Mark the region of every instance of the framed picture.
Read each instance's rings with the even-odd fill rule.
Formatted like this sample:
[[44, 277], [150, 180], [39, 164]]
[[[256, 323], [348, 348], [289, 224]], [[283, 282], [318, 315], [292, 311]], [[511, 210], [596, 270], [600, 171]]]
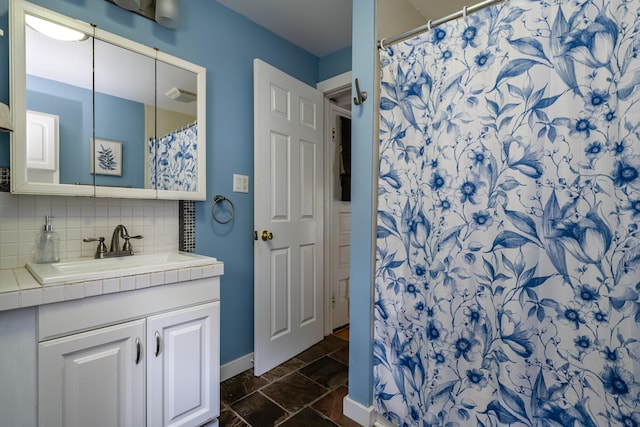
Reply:
[[122, 176], [122, 143], [120, 142], [98, 139], [91, 140], [91, 172], [97, 174], [105, 175]]

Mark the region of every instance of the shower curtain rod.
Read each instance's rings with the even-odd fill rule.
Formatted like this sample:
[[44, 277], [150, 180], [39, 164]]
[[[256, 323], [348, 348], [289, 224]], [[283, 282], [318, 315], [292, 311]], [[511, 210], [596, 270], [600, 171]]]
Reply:
[[503, 2], [507, 0], [486, 0], [472, 6], [466, 6], [461, 10], [434, 21], [430, 20], [424, 25], [387, 39], [385, 37], [378, 42], [378, 49], [384, 49], [391, 45], [432, 29], [447, 22], [461, 17], [465, 17], [469, 14], [493, 5]]

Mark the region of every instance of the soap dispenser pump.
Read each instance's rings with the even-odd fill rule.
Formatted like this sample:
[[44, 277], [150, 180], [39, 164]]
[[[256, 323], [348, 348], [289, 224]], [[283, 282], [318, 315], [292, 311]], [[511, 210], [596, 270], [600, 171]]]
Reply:
[[45, 224], [42, 231], [40, 231], [36, 237], [35, 245], [34, 260], [37, 263], [50, 263], [59, 262], [60, 259], [59, 254], [59, 248], [60, 238], [57, 232], [54, 231], [52, 227], [50, 215], [45, 215]]

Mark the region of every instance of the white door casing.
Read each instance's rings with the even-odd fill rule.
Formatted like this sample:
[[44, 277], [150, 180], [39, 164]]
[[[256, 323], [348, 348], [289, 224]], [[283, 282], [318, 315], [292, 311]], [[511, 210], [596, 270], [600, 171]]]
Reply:
[[329, 112], [332, 128], [331, 147], [324, 147], [329, 149], [327, 158], [332, 162], [332, 167], [326, 167], [331, 176], [325, 176], [325, 183], [332, 191], [327, 191], [330, 195], [331, 199], [327, 201], [330, 218], [329, 230], [330, 236], [326, 243], [328, 260], [330, 267], [330, 277], [329, 284], [331, 291], [331, 327], [332, 331], [349, 323], [350, 254], [350, 238], [351, 202], [340, 200], [341, 190], [340, 174], [342, 173], [341, 162], [341, 144], [342, 138], [341, 117], [351, 118], [351, 112], [336, 105], [330, 105]]
[[[258, 59], [254, 59], [254, 226], [258, 236], [254, 244], [254, 373], [258, 376], [305, 350], [323, 338], [323, 190], [322, 185], [323, 163], [323, 95], [318, 91]], [[264, 231], [266, 240], [261, 239]]]

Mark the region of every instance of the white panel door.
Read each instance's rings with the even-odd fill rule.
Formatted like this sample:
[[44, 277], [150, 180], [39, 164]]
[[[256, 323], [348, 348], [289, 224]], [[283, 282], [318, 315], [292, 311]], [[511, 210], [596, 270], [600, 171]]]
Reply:
[[254, 299], [255, 303], [254, 368], [255, 375], [260, 375], [305, 350], [323, 338], [323, 286], [322, 209], [323, 191], [322, 184], [323, 162], [323, 94], [256, 58], [254, 65], [254, 225], [258, 235], [254, 247]]
[[149, 426], [197, 426], [219, 415], [219, 330], [213, 326], [219, 324], [220, 302], [214, 302], [167, 313], [147, 318], [147, 362], [148, 366], [147, 391], [147, 417]]
[[332, 289], [332, 328], [335, 329], [347, 325], [349, 320], [350, 278], [350, 232], [351, 210], [350, 202], [335, 201], [333, 207], [333, 230], [331, 254], [333, 266]]
[[39, 423], [41, 427], [110, 427], [114, 426], [129, 427], [145, 426], [144, 398], [145, 388], [145, 366], [143, 349], [144, 339], [144, 320], [140, 320], [39, 343]]
[[33, 111], [27, 111], [26, 120], [27, 118], [26, 153], [27, 157], [26, 162], [28, 176], [30, 181], [59, 184], [59, 116]]

